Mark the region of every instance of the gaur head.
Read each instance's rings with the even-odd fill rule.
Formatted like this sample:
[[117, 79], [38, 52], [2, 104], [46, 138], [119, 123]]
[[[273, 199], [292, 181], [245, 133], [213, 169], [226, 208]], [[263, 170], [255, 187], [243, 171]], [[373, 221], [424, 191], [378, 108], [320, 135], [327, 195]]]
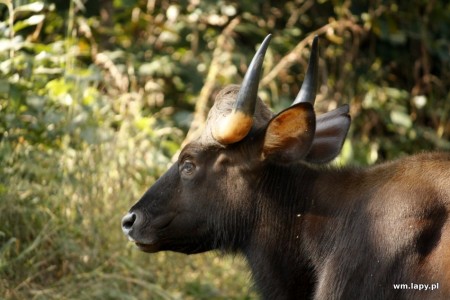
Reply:
[[349, 127], [348, 106], [344, 106], [316, 118], [313, 106], [316, 94], [318, 78], [318, 37], [314, 39], [307, 73], [299, 93], [291, 106], [277, 114], [273, 114], [257, 95], [263, 61], [271, 36], [265, 39], [256, 53], [240, 86], [228, 86], [219, 93], [209, 113], [205, 128], [201, 136], [184, 147], [175, 163], [145, 193], [122, 220], [122, 230], [142, 251], [151, 252], [168, 250], [190, 254], [216, 249], [231, 251], [241, 250], [251, 241], [254, 228], [264, 220], [269, 206], [276, 205], [277, 194], [283, 193], [278, 183], [287, 180], [282, 173], [287, 166], [301, 168], [306, 164], [326, 163], [335, 158], [340, 151]]

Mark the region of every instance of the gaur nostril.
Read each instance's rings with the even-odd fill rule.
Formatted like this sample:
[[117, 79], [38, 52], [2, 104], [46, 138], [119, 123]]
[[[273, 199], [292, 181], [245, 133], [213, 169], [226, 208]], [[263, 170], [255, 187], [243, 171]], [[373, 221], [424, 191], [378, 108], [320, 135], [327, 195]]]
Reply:
[[122, 229], [126, 234], [132, 229], [133, 225], [135, 222], [137, 217], [135, 213], [129, 213], [123, 217], [122, 222]]

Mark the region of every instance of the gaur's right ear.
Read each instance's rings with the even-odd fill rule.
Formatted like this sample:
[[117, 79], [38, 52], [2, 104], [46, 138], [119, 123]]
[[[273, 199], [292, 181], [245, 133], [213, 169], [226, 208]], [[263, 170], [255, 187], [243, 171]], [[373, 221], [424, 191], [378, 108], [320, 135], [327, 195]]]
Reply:
[[281, 112], [272, 118], [266, 128], [262, 150], [262, 160], [270, 159], [276, 162], [287, 163], [303, 159], [308, 153], [311, 147], [314, 138], [315, 130], [315, 115], [312, 104], [307, 102], [303, 102], [295, 104]]

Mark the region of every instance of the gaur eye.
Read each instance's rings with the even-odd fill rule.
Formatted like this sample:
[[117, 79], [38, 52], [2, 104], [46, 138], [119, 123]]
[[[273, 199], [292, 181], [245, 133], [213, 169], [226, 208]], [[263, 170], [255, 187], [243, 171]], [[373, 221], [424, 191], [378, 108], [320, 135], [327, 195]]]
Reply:
[[190, 175], [194, 172], [196, 168], [195, 164], [191, 161], [189, 160], [185, 160], [182, 164], [181, 168], [181, 172], [186, 175]]

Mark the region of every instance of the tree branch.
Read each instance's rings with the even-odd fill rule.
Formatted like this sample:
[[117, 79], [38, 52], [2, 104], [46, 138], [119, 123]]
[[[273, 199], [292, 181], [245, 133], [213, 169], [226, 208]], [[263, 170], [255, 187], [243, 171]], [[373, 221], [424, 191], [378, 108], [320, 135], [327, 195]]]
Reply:
[[353, 22], [349, 20], [341, 20], [339, 21], [334, 21], [325, 25], [322, 27], [308, 34], [306, 38], [299, 42], [295, 48], [288, 54], [282, 58], [274, 68], [261, 80], [260, 85], [262, 87], [266, 86], [274, 80], [280, 72], [289, 68], [300, 59], [302, 51], [307, 45], [311, 43], [315, 35], [321, 35], [326, 33], [330, 30], [340, 28], [350, 28], [354, 31], [360, 31], [360, 27]]
[[234, 29], [240, 22], [240, 18], [235, 18], [230, 22], [217, 39], [217, 43], [214, 51], [213, 56], [206, 79], [195, 106], [194, 117], [186, 137], [181, 146], [183, 146], [190, 142], [195, 136], [199, 135], [206, 121], [208, 104], [209, 99], [213, 92], [217, 76], [222, 67], [223, 63], [220, 59], [223, 52], [225, 42], [234, 30]]

